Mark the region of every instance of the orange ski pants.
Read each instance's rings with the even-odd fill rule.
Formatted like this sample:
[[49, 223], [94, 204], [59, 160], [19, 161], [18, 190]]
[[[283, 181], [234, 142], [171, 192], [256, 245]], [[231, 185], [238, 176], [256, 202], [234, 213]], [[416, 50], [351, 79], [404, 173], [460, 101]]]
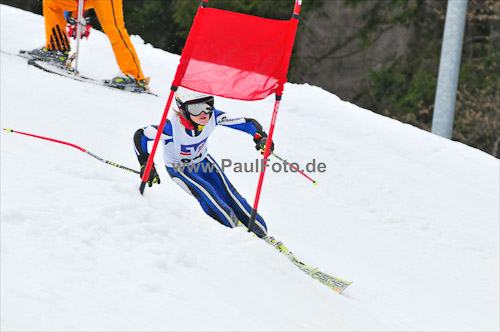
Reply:
[[[110, 40], [118, 65], [123, 73], [133, 76], [139, 80], [144, 79], [139, 60], [136, 53], [124, 24], [122, 0], [85, 0], [84, 10], [94, 9], [102, 28]], [[43, 0], [43, 12], [45, 20], [46, 40], [46, 48], [54, 50], [69, 51], [70, 45], [66, 33], [66, 20], [64, 16], [64, 11], [69, 11], [73, 12], [73, 17], [77, 16], [77, 0]]]

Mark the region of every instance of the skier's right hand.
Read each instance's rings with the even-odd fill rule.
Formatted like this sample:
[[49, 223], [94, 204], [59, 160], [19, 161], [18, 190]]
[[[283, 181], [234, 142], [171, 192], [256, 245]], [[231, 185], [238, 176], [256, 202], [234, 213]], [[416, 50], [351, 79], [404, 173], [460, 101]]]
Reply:
[[[160, 184], [160, 178], [155, 168], [155, 165], [153, 164], [150, 171], [149, 176], [147, 183], [149, 187], [152, 187], [153, 184]], [[141, 166], [140, 174], [141, 180], [145, 171], [146, 165], [146, 164], [144, 164], [142, 165]]]

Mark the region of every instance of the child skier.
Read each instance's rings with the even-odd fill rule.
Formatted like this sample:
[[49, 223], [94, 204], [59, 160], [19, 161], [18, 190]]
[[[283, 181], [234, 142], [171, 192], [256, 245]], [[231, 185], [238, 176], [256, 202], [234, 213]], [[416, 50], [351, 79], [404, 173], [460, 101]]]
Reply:
[[[247, 202], [234, 188], [213, 158], [208, 154], [206, 141], [216, 126], [220, 125], [243, 131], [253, 136], [257, 150], [263, 150], [266, 144], [267, 136], [262, 127], [256, 120], [242, 117], [232, 117], [214, 108], [214, 97], [209, 95], [188, 90], [180, 87], [175, 94], [175, 98], [177, 109], [173, 106], [176, 116], [171, 120], [167, 120], [160, 139], [164, 145], [163, 155], [167, 171], [173, 181], [190, 194], [196, 197], [204, 211], [210, 216], [227, 227], [236, 227], [239, 220], [247, 227], [251, 213], [251, 207]], [[147, 147], [147, 142], [155, 139], [159, 126], [148, 126], [135, 131], [134, 142], [137, 157], [141, 165], [141, 178], [144, 172], [149, 155]], [[267, 233], [267, 227], [262, 217], [257, 214], [253, 232], [262, 239]], [[160, 184], [160, 179], [153, 163], [148, 182], [150, 188], [154, 182]]]

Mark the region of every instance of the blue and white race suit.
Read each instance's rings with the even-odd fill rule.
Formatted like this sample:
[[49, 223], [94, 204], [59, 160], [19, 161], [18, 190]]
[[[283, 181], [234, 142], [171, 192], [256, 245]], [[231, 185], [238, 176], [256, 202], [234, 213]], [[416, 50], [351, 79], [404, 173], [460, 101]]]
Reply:
[[[220, 125], [246, 132], [255, 138], [267, 136], [263, 131], [261, 126], [256, 120], [242, 117], [232, 117], [218, 110], [214, 110], [210, 117], [209, 122], [204, 126], [193, 126], [180, 116], [176, 116], [171, 120], [167, 120], [159, 142], [163, 147], [163, 156], [167, 171], [172, 179], [186, 191], [197, 199], [203, 209], [207, 214], [227, 227], [236, 227], [239, 220], [248, 227], [252, 208], [248, 203], [235, 189], [214, 159], [208, 154], [207, 145], [208, 138], [215, 128]], [[136, 153], [140, 161], [140, 156], [148, 153], [147, 142], [155, 139], [158, 130], [157, 126], [147, 126], [136, 131], [134, 138]], [[261, 216], [257, 214], [255, 222], [254, 231], [257, 236], [262, 237], [267, 234], [267, 225]]]

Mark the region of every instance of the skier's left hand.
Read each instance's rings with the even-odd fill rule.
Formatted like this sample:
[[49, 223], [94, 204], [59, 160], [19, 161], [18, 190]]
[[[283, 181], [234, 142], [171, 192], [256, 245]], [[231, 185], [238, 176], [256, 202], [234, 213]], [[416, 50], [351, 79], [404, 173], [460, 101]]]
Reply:
[[[256, 144], [256, 150], [261, 151], [261, 154], [264, 154], [267, 142], [267, 137], [259, 136], [261, 137], [255, 138], [254, 137], [254, 141]], [[274, 150], [274, 142], [271, 142], [270, 154], [272, 154]]]

